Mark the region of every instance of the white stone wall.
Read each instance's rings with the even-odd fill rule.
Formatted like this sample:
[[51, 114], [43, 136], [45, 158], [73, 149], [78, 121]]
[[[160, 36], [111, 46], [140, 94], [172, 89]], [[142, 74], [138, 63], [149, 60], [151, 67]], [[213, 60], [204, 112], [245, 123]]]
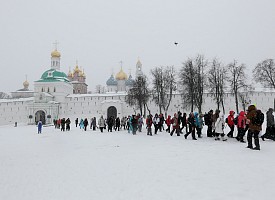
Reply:
[[[111, 94], [105, 93], [107, 94], [92, 94], [72, 95], [68, 95], [62, 103], [56, 104], [46, 103], [42, 104], [35, 110], [35, 109], [29, 111], [27, 108], [33, 106], [33, 98], [29, 98], [16, 100], [6, 100], [4, 99], [0, 100], [0, 125], [8, 124], [12, 124], [16, 121], [18, 122], [29, 123], [28, 117], [30, 114], [34, 115], [36, 110], [44, 107], [46, 115], [51, 114], [53, 118], [69, 117], [73, 121], [76, 117], [81, 118], [87, 118], [96, 117], [97, 119], [102, 115], [106, 118], [108, 107], [115, 106], [119, 117], [126, 116], [133, 114], [134, 112], [139, 113], [139, 109], [131, 107], [125, 103], [125, 99], [126, 93], [120, 93]], [[255, 104], [257, 108], [262, 110], [264, 113], [270, 108], [274, 108], [275, 92], [251, 92], [248, 96], [247, 101], [251, 100], [251, 104]], [[174, 94], [167, 114], [172, 115], [179, 110], [182, 112], [190, 113], [190, 109], [183, 104], [183, 96], [179, 94]], [[204, 94], [204, 102], [202, 110], [203, 113], [207, 112], [211, 109], [215, 110], [217, 108], [214, 101], [209, 94]], [[231, 94], [226, 94], [225, 103], [225, 114], [227, 115], [230, 109], [236, 111], [234, 96]], [[148, 106], [151, 111], [151, 114], [159, 113], [159, 108], [152, 99], [148, 102]], [[239, 103], [239, 111], [243, 110], [242, 105]], [[149, 114], [147, 110], [145, 114]], [[195, 107], [195, 111], [197, 111]]]
[[21, 123], [28, 123], [29, 118], [28, 117], [28, 104], [32, 102], [33, 102], [33, 97], [31, 98], [26, 98], [18, 99], [14, 100], [14, 99], [11, 100], [1, 99], [0, 104], [0, 125], [13, 124], [16, 122]]

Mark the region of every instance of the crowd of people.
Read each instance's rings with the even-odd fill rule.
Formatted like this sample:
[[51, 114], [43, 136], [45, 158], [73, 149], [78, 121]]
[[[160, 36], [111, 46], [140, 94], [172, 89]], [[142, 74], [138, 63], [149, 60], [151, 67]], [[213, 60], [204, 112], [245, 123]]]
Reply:
[[[144, 121], [143, 117], [139, 114], [134, 114], [130, 116], [121, 118], [111, 116], [106, 119], [102, 116], [97, 121], [95, 117], [91, 118], [89, 122], [88, 118], [82, 119], [75, 118], [75, 126], [87, 132], [87, 128], [90, 124], [90, 129], [95, 130], [98, 128], [103, 133], [105, 128], [108, 132], [126, 130], [134, 135], [138, 132], [142, 132], [143, 125], [146, 129], [147, 135], [152, 136], [157, 134], [165, 130], [167, 132], [173, 137], [174, 132], [178, 136], [183, 135], [186, 140], [190, 134], [193, 140], [197, 140], [197, 138], [202, 138], [202, 130], [204, 126], [207, 126], [206, 137], [213, 137], [216, 141], [220, 140], [225, 141], [229, 138], [234, 138], [241, 143], [245, 143], [245, 135], [247, 135], [248, 148], [255, 150], [260, 150], [259, 134], [262, 130], [262, 126], [265, 117], [264, 114], [253, 105], [250, 105], [247, 111], [242, 111], [237, 115], [231, 110], [226, 118], [218, 109], [214, 111], [212, 110], [204, 114], [200, 114], [197, 112], [192, 112], [188, 114], [179, 112], [173, 114], [173, 118], [170, 114], [165, 118], [162, 113], [153, 115], [149, 114]], [[266, 114], [266, 128], [265, 133], [261, 135], [262, 140], [269, 139], [275, 140], [275, 128], [273, 110], [271, 107]], [[54, 126], [62, 131], [70, 131], [70, 126], [71, 122], [70, 118], [61, 118], [63, 119], [54, 120]], [[229, 132], [225, 134], [225, 127], [229, 126]], [[238, 133], [234, 136], [234, 131]], [[254, 147], [252, 141], [254, 137]], [[41, 126], [39, 132], [41, 134]]]

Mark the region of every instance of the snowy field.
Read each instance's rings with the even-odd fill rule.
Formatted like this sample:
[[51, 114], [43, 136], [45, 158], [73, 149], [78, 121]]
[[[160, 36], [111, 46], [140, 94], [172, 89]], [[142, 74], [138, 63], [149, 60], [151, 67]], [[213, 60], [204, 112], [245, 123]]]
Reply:
[[124, 131], [109, 133], [89, 130], [85, 132], [73, 127], [70, 132], [62, 132], [52, 127], [43, 127], [42, 134], [36, 134], [37, 130], [36, 126], [29, 126], [19, 125], [18, 127], [6, 126], [0, 126], [0, 200], [7, 200], [140, 200], [144, 199], [153, 200], [188, 200], [192, 199], [205, 200], [260, 200], [275, 200], [275, 143], [271, 141], [260, 141], [262, 151], [254, 151], [246, 148], [247, 144], [239, 143], [234, 138], [224, 142], [205, 137], [205, 127], [203, 138], [196, 141], [191, 140], [191, 135], [186, 141], [182, 135], [179, 137], [175, 136], [171, 137], [168, 133], [163, 132], [151, 137], [146, 135], [145, 131], [134, 136]]

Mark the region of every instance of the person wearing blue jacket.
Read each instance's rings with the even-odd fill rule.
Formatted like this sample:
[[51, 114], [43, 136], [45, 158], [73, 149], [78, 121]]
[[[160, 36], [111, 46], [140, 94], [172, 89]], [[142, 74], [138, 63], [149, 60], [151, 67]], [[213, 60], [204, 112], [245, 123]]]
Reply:
[[195, 121], [195, 125], [198, 137], [201, 138], [202, 131], [203, 125], [203, 115], [201, 114], [199, 115], [196, 111], [194, 114]]
[[41, 119], [38, 123], [38, 134], [41, 134], [42, 132], [42, 123]]

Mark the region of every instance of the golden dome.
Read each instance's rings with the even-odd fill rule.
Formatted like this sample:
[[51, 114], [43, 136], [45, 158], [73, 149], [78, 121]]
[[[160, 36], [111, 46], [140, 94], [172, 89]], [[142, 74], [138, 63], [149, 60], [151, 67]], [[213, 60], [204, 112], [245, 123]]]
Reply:
[[27, 80], [23, 82], [23, 84], [24, 88], [28, 88], [29, 84], [29, 82]]
[[77, 64], [74, 70], [74, 73], [78, 73], [82, 72], [79, 68]]
[[54, 57], [61, 57], [61, 54], [56, 50], [55, 50], [51, 52], [51, 56]]
[[116, 74], [116, 79], [119, 80], [126, 80], [127, 78], [127, 74], [123, 72], [122, 68], [119, 73]]

